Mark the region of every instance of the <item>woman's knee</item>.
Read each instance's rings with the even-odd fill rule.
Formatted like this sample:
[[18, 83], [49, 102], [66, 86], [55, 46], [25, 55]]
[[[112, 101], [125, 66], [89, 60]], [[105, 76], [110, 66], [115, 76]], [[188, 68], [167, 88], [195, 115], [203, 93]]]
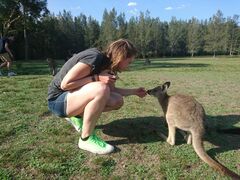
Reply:
[[111, 107], [116, 110], [120, 109], [123, 105], [124, 103], [123, 97], [120, 95], [116, 96], [116, 94], [114, 97], [110, 98], [110, 100], [107, 105]]
[[96, 82], [95, 90], [97, 91], [95, 91], [98, 96], [104, 96], [109, 97], [110, 95], [110, 90], [109, 86], [105, 83], [100, 82]]
[[119, 109], [123, 106], [124, 102], [123, 97], [122, 97], [118, 99], [117, 99], [114, 106], [114, 109], [118, 110]]

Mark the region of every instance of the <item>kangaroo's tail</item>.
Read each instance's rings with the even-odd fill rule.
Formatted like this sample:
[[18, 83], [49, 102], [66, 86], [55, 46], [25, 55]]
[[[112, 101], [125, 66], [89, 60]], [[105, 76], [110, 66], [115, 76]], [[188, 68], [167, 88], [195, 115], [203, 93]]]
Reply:
[[208, 155], [204, 149], [202, 138], [203, 137], [199, 134], [193, 132], [192, 135], [192, 141], [193, 147], [198, 156], [206, 163], [211, 167], [218, 171], [222, 174], [229, 176], [233, 179], [236, 180], [240, 180], [240, 176], [234, 172], [230, 170], [226, 167], [220, 163], [214, 160]]

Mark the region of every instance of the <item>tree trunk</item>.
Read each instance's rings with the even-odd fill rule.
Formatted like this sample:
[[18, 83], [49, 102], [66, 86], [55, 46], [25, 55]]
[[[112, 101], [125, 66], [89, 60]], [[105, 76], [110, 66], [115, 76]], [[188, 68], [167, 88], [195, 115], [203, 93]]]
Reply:
[[229, 55], [232, 56], [233, 54], [232, 55], [232, 50], [233, 48], [232, 43], [231, 43]]
[[24, 25], [24, 34], [25, 48], [25, 60], [28, 60], [28, 39], [26, 27], [26, 17], [25, 8], [23, 4], [23, 11]]
[[25, 47], [25, 60], [28, 60], [29, 59], [28, 46], [28, 38], [26, 29], [24, 27], [24, 33]]
[[1, 38], [2, 38], [4, 34], [2, 33], [4, 33], [3, 26], [2, 24], [1, 29], [0, 39]]
[[215, 50], [214, 49], [213, 58], [217, 57], [216, 56]]

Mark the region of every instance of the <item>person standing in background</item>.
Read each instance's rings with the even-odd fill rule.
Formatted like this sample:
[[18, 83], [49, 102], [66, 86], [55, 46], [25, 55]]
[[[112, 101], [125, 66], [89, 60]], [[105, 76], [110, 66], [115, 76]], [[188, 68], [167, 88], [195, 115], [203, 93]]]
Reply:
[[2, 64], [0, 66], [0, 76], [2, 76], [2, 74], [1, 70], [3, 67], [7, 67], [8, 71], [8, 76], [14, 76], [17, 74], [12, 71], [11, 70], [12, 62], [14, 58], [13, 54], [10, 48], [10, 44], [14, 41], [14, 36], [8, 36], [10, 37], [6, 37], [0, 38], [0, 58], [2, 62]]

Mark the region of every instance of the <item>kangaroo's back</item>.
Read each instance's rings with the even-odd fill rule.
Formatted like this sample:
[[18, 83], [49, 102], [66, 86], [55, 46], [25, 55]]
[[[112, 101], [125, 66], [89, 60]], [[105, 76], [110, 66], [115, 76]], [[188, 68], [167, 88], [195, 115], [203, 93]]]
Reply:
[[203, 131], [204, 126], [205, 113], [204, 109], [200, 103], [193, 98], [194, 97], [179, 94], [175, 94], [177, 95], [169, 96], [167, 106], [167, 110], [165, 115], [167, 119], [172, 120], [173, 120], [176, 127], [186, 131], [190, 131], [194, 128], [196, 132], [198, 128], [200, 132], [201, 131]]

